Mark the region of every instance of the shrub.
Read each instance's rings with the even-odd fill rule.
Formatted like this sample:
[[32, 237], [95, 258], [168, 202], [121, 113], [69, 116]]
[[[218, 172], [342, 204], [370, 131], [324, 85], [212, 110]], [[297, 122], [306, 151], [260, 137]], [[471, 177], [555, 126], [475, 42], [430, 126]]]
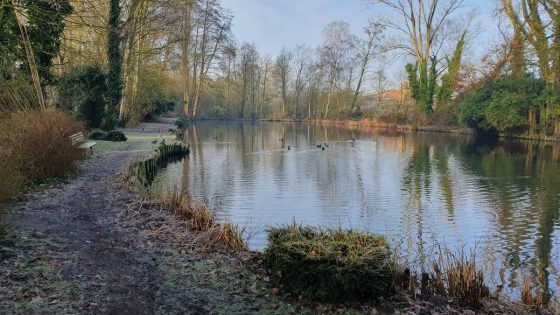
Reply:
[[546, 86], [543, 80], [529, 76], [519, 79], [507, 76], [499, 79], [490, 81], [460, 102], [459, 113], [459, 120], [472, 128], [484, 131], [494, 131], [509, 132], [522, 131], [528, 126], [528, 113], [531, 108], [535, 109], [543, 106], [545, 90]]
[[127, 139], [123, 132], [116, 130], [111, 130], [106, 133], [106, 135], [103, 140], [116, 142], [127, 141]]
[[393, 280], [397, 273], [397, 268], [391, 261], [391, 256], [386, 239], [382, 236], [354, 231], [344, 231], [340, 229], [321, 229], [300, 226], [295, 224], [289, 226], [269, 229], [268, 244], [265, 254], [265, 262], [282, 285], [292, 292], [313, 300], [330, 301], [365, 300], [373, 299], [388, 295], [392, 292]]
[[189, 122], [187, 118], [181, 117], [175, 121], [175, 125], [177, 128], [178, 129], [183, 129], [187, 127]]
[[96, 140], [102, 140], [106, 138], [107, 137], [107, 133], [102, 131], [96, 130], [94, 131], [92, 131], [88, 136], [89, 139]]
[[4, 115], [0, 124], [0, 159], [3, 163], [0, 167], [7, 176], [0, 176], [0, 185], [4, 198], [14, 196], [25, 184], [42, 181], [48, 178], [62, 178], [77, 169], [77, 162], [84, 158], [84, 151], [71, 143], [69, 136], [83, 130], [83, 126], [67, 115], [57, 110], [40, 111], [36, 110], [20, 110]]
[[123, 132], [116, 130], [109, 131], [107, 132], [96, 130], [97, 131], [92, 131], [88, 136], [90, 139], [95, 140], [112, 141], [114, 142], [127, 141], [127, 139]]

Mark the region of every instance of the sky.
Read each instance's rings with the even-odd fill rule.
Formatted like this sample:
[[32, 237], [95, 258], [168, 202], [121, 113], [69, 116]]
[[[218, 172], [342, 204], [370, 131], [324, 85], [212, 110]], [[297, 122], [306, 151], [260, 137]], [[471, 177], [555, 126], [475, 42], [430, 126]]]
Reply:
[[[370, 6], [367, 0], [222, 0], [223, 6], [232, 11], [234, 16], [232, 29], [235, 37], [239, 42], [252, 42], [256, 44], [260, 53], [274, 58], [284, 46], [291, 49], [300, 44], [306, 44], [313, 48], [320, 45], [322, 41], [322, 30], [329, 22], [342, 20], [350, 23], [352, 33], [359, 36], [363, 35], [363, 27], [371, 19], [394, 19], [400, 17], [381, 5]], [[465, 8], [461, 11], [468, 15], [472, 12], [476, 14], [476, 20], [470, 28], [479, 35], [472, 36], [471, 47], [476, 47], [469, 52], [475, 56], [481, 55], [488, 44], [496, 35], [495, 19], [493, 15], [493, 10], [496, 6], [496, 0], [465, 0]], [[395, 60], [388, 68], [389, 79], [396, 80], [402, 75], [403, 61]]]

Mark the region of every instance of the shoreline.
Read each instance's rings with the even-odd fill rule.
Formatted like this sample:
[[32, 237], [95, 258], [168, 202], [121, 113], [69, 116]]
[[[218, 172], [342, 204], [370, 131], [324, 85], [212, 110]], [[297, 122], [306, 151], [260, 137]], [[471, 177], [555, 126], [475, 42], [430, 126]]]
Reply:
[[[28, 312], [51, 313], [102, 313], [121, 312], [150, 313], [154, 311], [228, 314], [298, 314], [302, 313], [321, 314], [390, 314], [397, 310], [403, 312], [415, 312], [425, 309], [454, 314], [495, 313], [533, 313], [518, 304], [491, 300], [485, 301], [482, 309], [472, 310], [456, 301], [435, 297], [414, 298], [399, 295], [393, 299], [362, 304], [340, 305], [305, 302], [275, 287], [259, 262], [259, 254], [251, 251], [229, 252], [210, 250], [198, 247], [196, 241], [200, 233], [189, 230], [185, 220], [143, 198], [124, 184], [122, 178], [129, 166], [141, 157], [150, 157], [154, 148], [152, 140], [173, 136], [152, 132], [140, 132], [141, 125], [124, 131], [130, 141], [119, 143], [100, 142], [99, 152], [86, 161], [81, 172], [67, 183], [55, 183], [46, 187], [38, 187], [25, 194], [25, 199], [9, 204], [10, 211], [2, 214], [2, 226], [7, 225], [6, 237], [0, 239], [2, 261], [0, 271], [8, 276], [0, 280], [0, 309], [10, 313]], [[156, 124], [146, 124], [145, 129], [159, 130], [173, 125], [169, 122]]]
[[[229, 118], [197, 118], [192, 121], [261, 121], [270, 122], [293, 123], [305, 123], [316, 124], [326, 126], [330, 125], [337, 126], [342, 126], [352, 128], [367, 128], [399, 131], [412, 133], [419, 132], [458, 134], [475, 136], [477, 133], [472, 129], [467, 127], [451, 126], [441, 126], [433, 125], [423, 126], [417, 125], [388, 123], [382, 122], [376, 119], [346, 120], [305, 119], [267, 119], [263, 118], [255, 119]], [[512, 134], [500, 133], [496, 135], [485, 135], [488, 137], [494, 137], [500, 139], [523, 140], [538, 141], [554, 143], [560, 143], [560, 136], [554, 136], [523, 134]]]

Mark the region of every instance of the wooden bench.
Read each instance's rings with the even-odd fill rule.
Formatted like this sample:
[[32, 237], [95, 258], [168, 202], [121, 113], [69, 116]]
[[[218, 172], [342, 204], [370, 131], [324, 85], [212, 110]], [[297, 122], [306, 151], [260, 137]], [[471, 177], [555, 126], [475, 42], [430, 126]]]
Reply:
[[83, 132], [79, 132], [79, 133], [74, 134], [69, 137], [72, 143], [72, 145], [76, 145], [80, 148], [85, 149], [90, 149], [93, 154], [93, 148], [96, 144], [96, 142], [94, 141], [87, 141], [86, 143]]

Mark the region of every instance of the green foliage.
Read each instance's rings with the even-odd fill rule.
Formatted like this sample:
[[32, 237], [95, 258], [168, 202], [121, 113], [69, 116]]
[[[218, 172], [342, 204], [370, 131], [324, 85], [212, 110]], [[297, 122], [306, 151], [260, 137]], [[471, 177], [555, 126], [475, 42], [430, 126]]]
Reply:
[[328, 301], [370, 300], [391, 294], [392, 282], [397, 270], [392, 261], [386, 239], [382, 236], [354, 231], [328, 230], [300, 226], [295, 224], [289, 226], [269, 229], [268, 246], [265, 253], [265, 262], [282, 285], [292, 292], [313, 300]]
[[506, 91], [496, 91], [492, 96], [487, 105], [483, 110], [483, 114], [488, 125], [501, 132], [512, 131], [526, 127], [527, 123], [528, 101], [525, 97], [517, 93], [510, 93]]
[[187, 127], [189, 123], [189, 120], [183, 116], [175, 121], [175, 125], [177, 128], [177, 129], [181, 130]]
[[429, 116], [433, 111], [433, 99], [435, 92], [437, 75], [435, 67], [435, 59], [432, 58], [429, 66], [427, 60], [413, 66], [412, 64], [407, 64], [406, 69], [411, 88], [412, 98], [416, 100], [422, 113]]
[[107, 84], [108, 88], [107, 95], [107, 105], [104, 120], [103, 129], [110, 130], [115, 128], [119, 117], [119, 107], [122, 96], [123, 83], [122, 82], [122, 68], [121, 39], [121, 28], [120, 21], [121, 9], [119, 0], [110, 0], [109, 18], [108, 25], [108, 45], [107, 49], [108, 63], [109, 63], [108, 68]]
[[509, 76], [495, 80], [489, 81], [481, 88], [476, 91], [462, 102], [459, 109], [459, 117], [461, 122], [467, 124], [469, 127], [484, 131], [491, 131], [508, 132], [523, 131], [527, 126], [527, 119], [529, 108], [541, 108], [545, 102], [544, 98], [546, 85], [543, 80], [528, 76], [519, 79]]
[[462, 55], [465, 42], [466, 30], [462, 35], [456, 46], [455, 50], [451, 59], [447, 59], [448, 72], [442, 76], [441, 82], [441, 86], [437, 89], [437, 93], [436, 97], [438, 106], [444, 106], [448, 103], [455, 88], [458, 74], [460, 68]]
[[97, 130], [95, 130], [90, 133], [89, 132], [88, 138], [94, 140], [102, 140], [106, 137], [107, 133], [103, 131]]
[[[34, 53], [35, 60], [41, 83], [43, 85], [52, 83], [53, 77], [50, 71], [53, 57], [57, 55], [60, 49], [60, 39], [64, 29], [64, 18], [72, 12], [72, 8], [68, 0], [22, 0], [17, 2], [18, 7], [21, 9], [26, 17], [27, 29]], [[23, 40], [16, 19], [12, 5], [0, 5], [0, 56], [0, 74], [9, 79], [13, 75], [12, 71], [15, 64], [17, 70], [25, 74], [29, 74], [29, 68], [23, 44]]]
[[406, 70], [411, 91], [411, 95], [413, 99], [418, 100], [420, 95], [419, 90], [419, 85], [417, 77], [418, 67], [418, 63], [414, 64], [414, 65], [410, 63], [406, 65]]
[[93, 65], [75, 69], [61, 77], [59, 81], [60, 101], [62, 107], [78, 113], [78, 118], [85, 121], [88, 128], [99, 128], [103, 118], [105, 101], [104, 97], [107, 89], [106, 84], [106, 77], [101, 68], [97, 65]]
[[360, 106], [355, 106], [354, 108], [353, 106], [351, 113], [351, 117], [354, 119], [358, 119], [363, 117], [364, 113]]

